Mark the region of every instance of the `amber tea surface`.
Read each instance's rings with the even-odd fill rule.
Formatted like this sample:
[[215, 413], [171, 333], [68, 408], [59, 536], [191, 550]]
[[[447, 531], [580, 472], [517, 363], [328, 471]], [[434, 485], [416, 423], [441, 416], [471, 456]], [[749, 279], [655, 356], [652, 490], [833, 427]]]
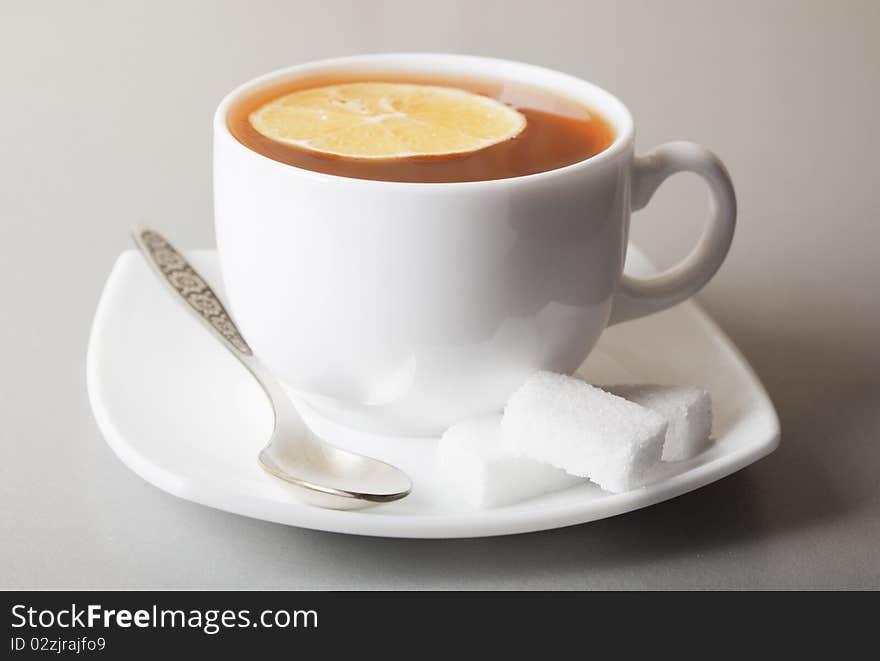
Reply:
[[[527, 175], [552, 170], [585, 160], [607, 149], [614, 140], [614, 133], [609, 123], [597, 113], [579, 103], [544, 90], [501, 81], [425, 76], [378, 75], [352, 75], [309, 77], [271, 85], [244, 95], [232, 106], [227, 116], [227, 124], [232, 135], [245, 146], [271, 159], [297, 167], [326, 174], [354, 178], [400, 182], [440, 183], [494, 180]], [[449, 88], [493, 99], [518, 112], [525, 123], [508, 132], [514, 135], [484, 147], [458, 153], [435, 155], [412, 155], [364, 158], [324, 152], [268, 137], [259, 120], [261, 111], [281, 98], [301, 92], [339, 86], [358, 89], [357, 83], [378, 83]], [[425, 131], [433, 131], [434, 141], [443, 141], [444, 131], [456, 129], [456, 116], [464, 123], [467, 113], [453, 109], [434, 126], [425, 125]], [[392, 124], [401, 121], [390, 112], [375, 119]], [[509, 121], [509, 115], [487, 113], [488, 121]], [[385, 130], [380, 126], [370, 126], [371, 131]]]

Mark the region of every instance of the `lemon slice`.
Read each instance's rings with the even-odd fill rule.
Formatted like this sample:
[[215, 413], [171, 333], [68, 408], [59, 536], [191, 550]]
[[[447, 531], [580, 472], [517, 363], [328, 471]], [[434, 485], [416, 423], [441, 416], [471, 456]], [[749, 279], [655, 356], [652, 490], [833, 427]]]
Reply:
[[496, 100], [460, 89], [438, 86], [374, 82], [357, 82], [302, 90], [277, 98], [250, 114], [250, 122], [255, 130], [272, 140], [324, 154], [366, 159], [377, 159], [464, 154], [482, 149], [517, 136], [525, 127], [526, 119], [520, 112]]

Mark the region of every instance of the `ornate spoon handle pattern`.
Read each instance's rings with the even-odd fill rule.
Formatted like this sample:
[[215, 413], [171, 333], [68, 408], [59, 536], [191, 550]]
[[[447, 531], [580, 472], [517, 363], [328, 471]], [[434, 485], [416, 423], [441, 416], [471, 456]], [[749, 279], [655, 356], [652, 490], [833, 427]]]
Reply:
[[180, 295], [189, 305], [224, 341], [233, 352], [245, 356], [253, 356], [252, 351], [231, 319], [225, 308], [215, 293], [201, 276], [175, 248], [160, 234], [154, 230], [137, 226], [133, 231], [135, 240], [156, 271], [162, 276], [166, 283]]

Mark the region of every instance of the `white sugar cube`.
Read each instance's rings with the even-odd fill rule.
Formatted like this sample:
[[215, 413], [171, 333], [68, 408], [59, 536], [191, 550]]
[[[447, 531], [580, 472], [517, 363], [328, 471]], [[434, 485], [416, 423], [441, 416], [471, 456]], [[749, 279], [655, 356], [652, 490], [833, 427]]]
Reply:
[[449, 428], [439, 441], [437, 453], [438, 467], [443, 481], [450, 485], [456, 496], [476, 508], [500, 507], [582, 483], [583, 479], [569, 475], [564, 471], [506, 451], [501, 445], [501, 415], [495, 415], [463, 421]]
[[560, 468], [571, 474], [588, 478], [607, 491], [623, 492], [643, 485], [659, 462], [666, 430], [666, 422], [659, 414], [588, 384], [580, 379], [548, 372], [538, 372], [527, 380], [509, 399], [502, 420], [502, 444], [511, 451]]
[[694, 457], [709, 445], [712, 420], [711, 401], [707, 390], [694, 386], [654, 385], [655, 384], [633, 385], [626, 384], [602, 387], [610, 392], [654, 411], [663, 417], [667, 422], [667, 430], [662, 455], [663, 461], [680, 461]]

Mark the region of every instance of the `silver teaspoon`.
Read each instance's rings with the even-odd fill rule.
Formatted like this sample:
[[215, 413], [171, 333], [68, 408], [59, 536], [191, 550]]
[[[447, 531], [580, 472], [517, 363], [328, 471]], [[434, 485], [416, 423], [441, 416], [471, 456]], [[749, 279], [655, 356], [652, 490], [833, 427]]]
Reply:
[[259, 463], [268, 473], [296, 487], [300, 496], [309, 503], [332, 509], [356, 509], [378, 503], [394, 501], [404, 497], [411, 491], [411, 481], [404, 472], [386, 463], [334, 447], [315, 436], [308, 428], [280, 384], [257, 359], [226, 311], [222, 303], [207, 283], [172, 244], [156, 231], [146, 227], [133, 227], [133, 239], [158, 277], [202, 323], [250, 372], [268, 396], [274, 412], [274, 429], [269, 441], [259, 454]]

